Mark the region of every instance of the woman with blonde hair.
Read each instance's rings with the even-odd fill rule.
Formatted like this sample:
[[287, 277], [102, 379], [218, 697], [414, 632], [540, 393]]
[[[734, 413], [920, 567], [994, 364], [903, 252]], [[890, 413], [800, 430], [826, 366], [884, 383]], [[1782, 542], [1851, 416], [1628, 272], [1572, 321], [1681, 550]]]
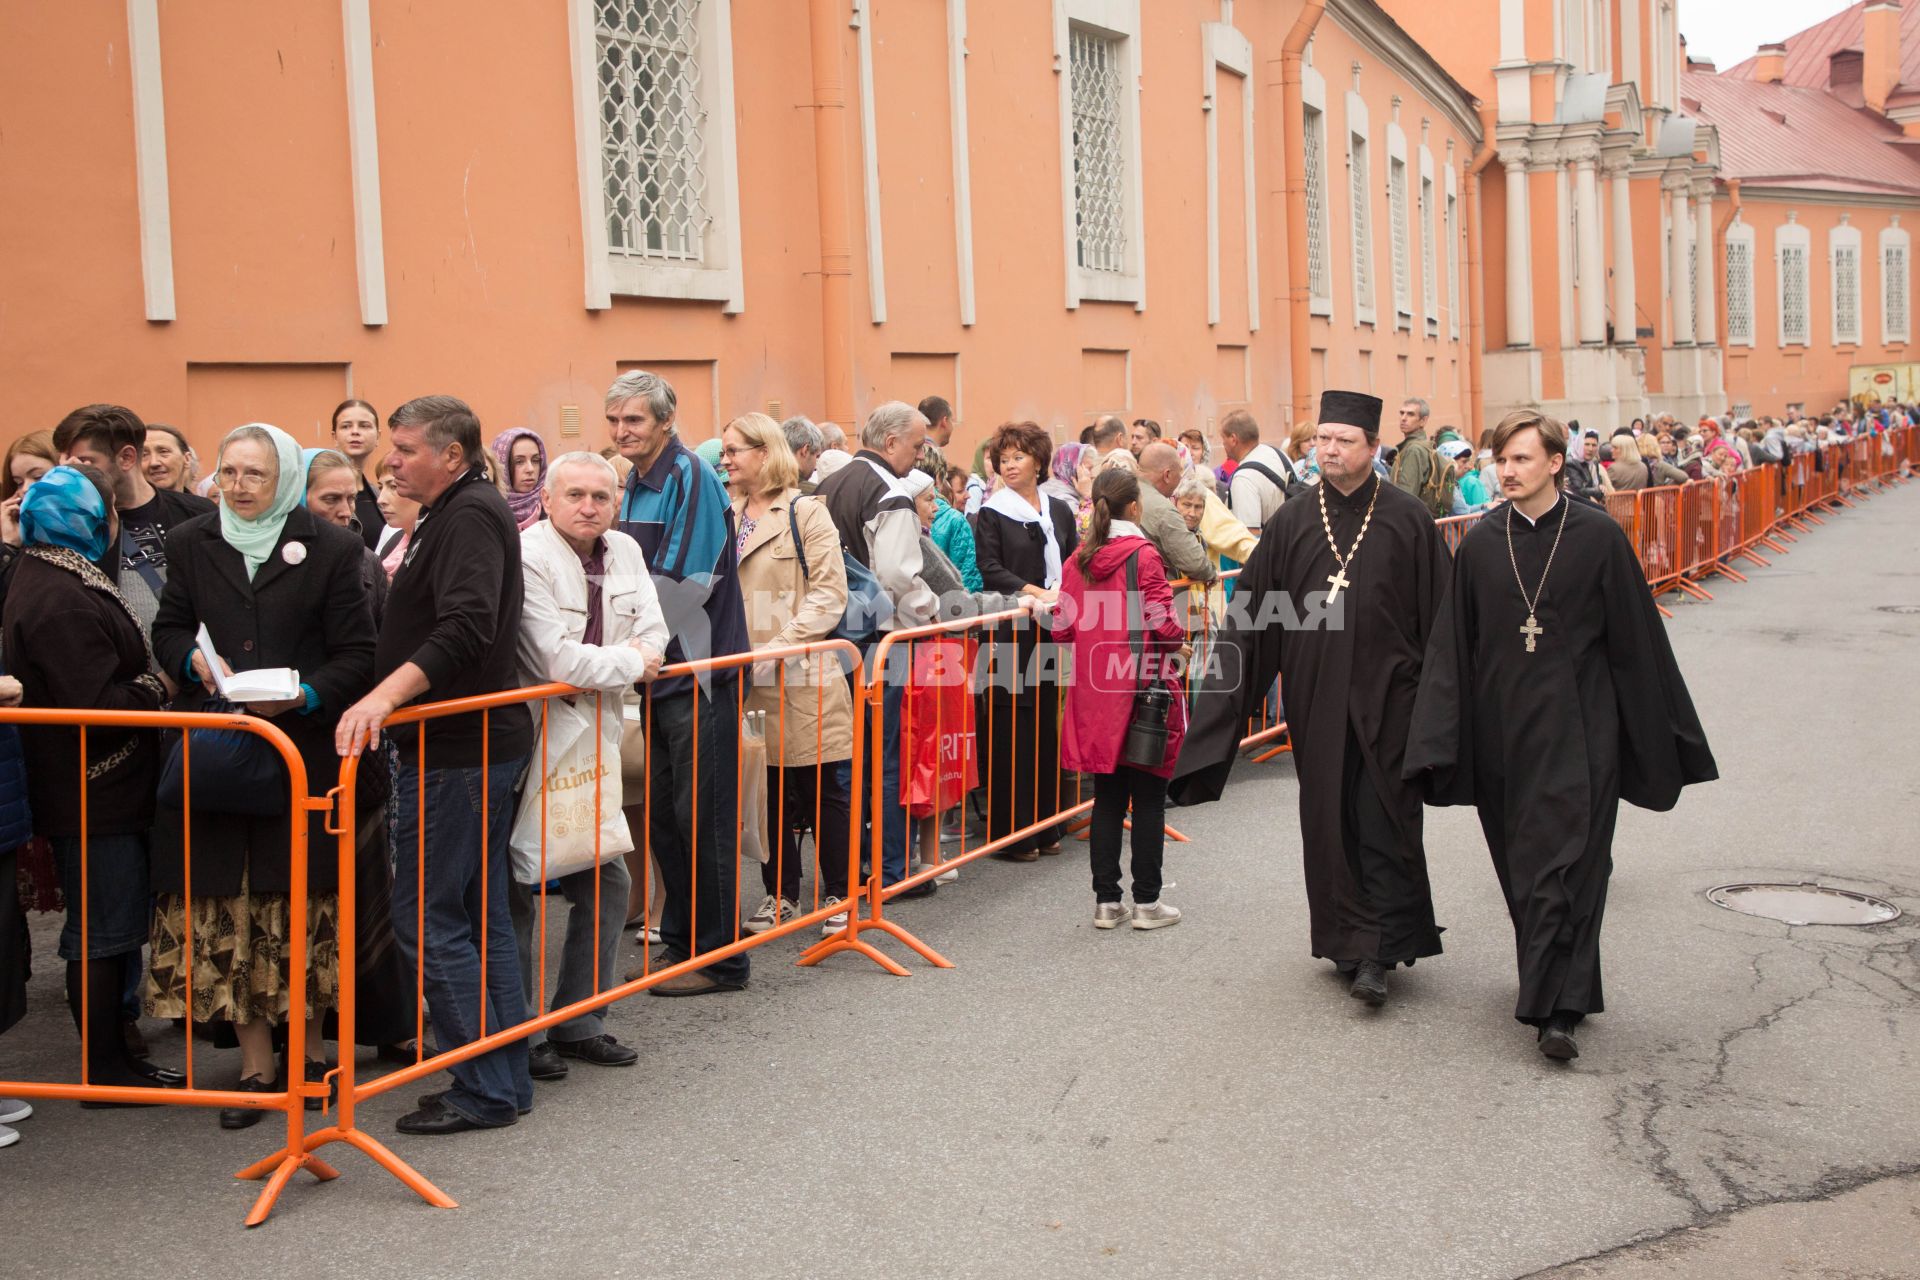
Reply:
[[[775, 928], [799, 915], [800, 856], [794, 826], [812, 826], [822, 905], [837, 905], [846, 898], [851, 811], [852, 702], [839, 661], [831, 653], [756, 662], [746, 710], [766, 712], [769, 731], [767, 789], [768, 859], [761, 868], [766, 897], [742, 927], [756, 934]], [[824, 502], [801, 500], [797, 462], [778, 423], [763, 413], [749, 413], [732, 420], [721, 434], [720, 464], [734, 498], [738, 580], [752, 648], [759, 651], [827, 640], [845, 613], [848, 588], [839, 535]], [[827, 933], [846, 925], [843, 914], [828, 920]]]

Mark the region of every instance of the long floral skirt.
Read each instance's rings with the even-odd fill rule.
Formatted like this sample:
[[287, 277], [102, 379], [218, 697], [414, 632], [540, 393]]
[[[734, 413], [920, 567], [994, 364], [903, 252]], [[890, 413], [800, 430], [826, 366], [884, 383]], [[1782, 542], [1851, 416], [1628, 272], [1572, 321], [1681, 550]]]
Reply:
[[[200, 896], [194, 900], [191, 947], [193, 988], [189, 1012], [187, 993], [188, 948], [184, 899], [179, 895], [161, 895], [157, 900], [151, 932], [151, 964], [142, 995], [146, 1015], [161, 1018], [191, 1017], [197, 1023], [225, 1021], [242, 1026], [259, 1019], [276, 1026], [285, 1022], [289, 1007], [290, 895], [284, 893], [250, 894], [244, 874], [240, 894], [229, 897]], [[335, 1008], [339, 977], [336, 894], [308, 897], [307, 1015], [314, 1018]]]

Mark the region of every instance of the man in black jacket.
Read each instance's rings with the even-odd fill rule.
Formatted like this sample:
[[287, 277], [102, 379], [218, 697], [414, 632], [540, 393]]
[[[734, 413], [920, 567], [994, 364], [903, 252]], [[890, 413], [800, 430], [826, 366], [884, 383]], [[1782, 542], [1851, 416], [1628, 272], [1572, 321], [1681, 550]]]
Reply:
[[[392, 471], [401, 494], [423, 504], [411, 544], [392, 582], [376, 652], [376, 688], [341, 716], [336, 743], [342, 755], [358, 755], [396, 709], [430, 695], [437, 702], [517, 689], [516, 651], [523, 601], [519, 532], [501, 494], [485, 477], [479, 422], [465, 403], [450, 396], [426, 396], [405, 403], [391, 415]], [[398, 809], [393, 925], [409, 961], [420, 952], [417, 924], [424, 861], [426, 991], [438, 1045], [450, 1049], [521, 1022], [528, 1017], [510, 911], [509, 839], [514, 785], [532, 745], [533, 728], [524, 704], [433, 720], [424, 725], [426, 768], [422, 769], [421, 726], [403, 726], [393, 733], [401, 758], [395, 798]], [[451, 1068], [454, 1086], [397, 1122], [402, 1133], [441, 1134], [510, 1125], [533, 1104], [527, 1044], [522, 1039]]]
[[145, 475], [141, 460], [148, 428], [132, 410], [118, 405], [92, 404], [70, 412], [54, 429], [53, 444], [65, 464], [93, 466], [108, 478], [113, 489], [120, 528], [116, 548], [110, 548], [99, 568], [114, 582], [133, 609], [144, 630], [150, 632], [167, 575], [166, 538], [170, 530], [194, 517], [216, 509], [214, 502], [191, 493], [156, 489]]

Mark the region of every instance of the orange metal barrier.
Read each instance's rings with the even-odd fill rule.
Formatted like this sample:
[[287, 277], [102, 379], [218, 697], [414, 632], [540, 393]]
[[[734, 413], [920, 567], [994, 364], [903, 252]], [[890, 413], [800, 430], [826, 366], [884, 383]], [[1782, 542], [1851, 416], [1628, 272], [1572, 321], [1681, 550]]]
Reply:
[[[640, 975], [602, 989], [596, 963], [592, 995], [551, 1011], [534, 1011], [510, 1027], [488, 1027], [485, 965], [488, 945], [484, 886], [488, 879], [487, 830], [493, 816], [482, 813], [483, 924], [481, 929], [480, 1036], [466, 1043], [427, 1055], [424, 1010], [417, 1031], [415, 1063], [365, 1083], [359, 1080], [352, 1053], [343, 1053], [338, 1075], [338, 1101], [334, 1124], [309, 1134], [290, 1127], [287, 1148], [242, 1172], [244, 1178], [277, 1171], [250, 1224], [262, 1220], [293, 1168], [319, 1166], [312, 1153], [336, 1141], [359, 1149], [432, 1205], [453, 1208], [455, 1201], [355, 1124], [357, 1103], [412, 1084], [436, 1072], [523, 1040], [528, 1036], [638, 994], [665, 981], [698, 970], [808, 928], [819, 927], [840, 909], [858, 917], [860, 886], [857, 826], [846, 850], [816, 850], [816, 900], [818, 896], [818, 858], [845, 854], [849, 897], [840, 904], [822, 903], [761, 933], [742, 933], [736, 897], [742, 844], [739, 837], [746, 818], [737, 802], [731, 815], [701, 815], [698, 810], [698, 717], [693, 721], [695, 771], [693, 828], [687, 835], [690, 860], [697, 859], [700, 822], [732, 822], [735, 834], [732, 878], [736, 900], [725, 908], [732, 915], [731, 941], [704, 951], [698, 950], [698, 875], [691, 876], [691, 899], [688, 903], [690, 956], [671, 965], [653, 966], [651, 950], [644, 951]], [[341, 991], [338, 1014], [340, 1044], [353, 1044], [356, 1004], [354, 888], [357, 774], [366, 757], [357, 755], [343, 762], [335, 823], [328, 829], [339, 836]], [[388, 719], [386, 729], [478, 713], [482, 718], [484, 742], [493, 712], [542, 702], [535, 756], [545, 770], [547, 753], [545, 699], [581, 694], [570, 686], [553, 684], [403, 709]], [[775, 662], [776, 687], [784, 696], [789, 658], [818, 660], [831, 653], [859, 678], [861, 658], [857, 648], [843, 640], [760, 651], [666, 667], [661, 677], [736, 672], [758, 663]], [[427, 810], [421, 786], [417, 860], [419, 883], [414, 982], [418, 993], [424, 995], [426, 959], [425, 904]], [[540, 861], [542, 875], [537, 897], [539, 945], [537, 1000], [544, 1005], [547, 990], [545, 948], [547, 826], [543, 790]], [[716, 714], [742, 717], [747, 695], [747, 680], [733, 681], [732, 706], [716, 708]], [[851, 743], [852, 795], [860, 795], [862, 754], [858, 733]], [[424, 776], [432, 750], [431, 734], [423, 733], [422, 758], [414, 766]], [[618, 764], [603, 760], [600, 736], [596, 732], [595, 775]], [[901, 970], [870, 948], [854, 946], [890, 970]], [[598, 821], [605, 814], [596, 800], [595, 860], [601, 864]], [[651, 703], [647, 703], [647, 750], [654, 751]], [[596, 882], [595, 956], [599, 952], [598, 887]], [[784, 735], [786, 698], [781, 696], [779, 722]], [[743, 766], [736, 754], [736, 802]], [[815, 716], [816, 733], [824, 732], [821, 717]], [[640, 837], [650, 854], [651, 835]]]
[[[302, 1167], [322, 1181], [337, 1177], [335, 1170], [311, 1156], [305, 1129], [307, 1098], [326, 1096], [322, 1083], [305, 1080], [308, 966], [308, 826], [310, 813], [330, 808], [330, 800], [309, 797], [307, 773], [301, 755], [284, 732], [264, 719], [238, 714], [0, 709], [0, 724], [76, 728], [79, 747], [80, 883], [65, 885], [70, 911], [77, 896], [82, 974], [80, 1026], [81, 1062], [78, 1083], [0, 1079], [0, 1095], [69, 1100], [92, 1104], [148, 1105], [166, 1104], [285, 1112], [288, 1137], [281, 1151], [236, 1176], [268, 1179], [247, 1220], [249, 1226], [262, 1221], [290, 1176]], [[287, 769], [290, 851], [288, 969], [289, 1008], [286, 1020], [287, 1079], [284, 1088], [265, 1093], [204, 1088], [198, 1084], [191, 1024], [186, 1039], [184, 1088], [106, 1086], [89, 1082], [89, 947], [92, 894], [87, 736], [90, 727], [182, 731], [183, 912], [185, 923], [185, 981], [189, 1009], [193, 991], [192, 793], [193, 789], [192, 731], [237, 730], [253, 734], [271, 746]], [[351, 1000], [343, 971], [342, 1003]]]

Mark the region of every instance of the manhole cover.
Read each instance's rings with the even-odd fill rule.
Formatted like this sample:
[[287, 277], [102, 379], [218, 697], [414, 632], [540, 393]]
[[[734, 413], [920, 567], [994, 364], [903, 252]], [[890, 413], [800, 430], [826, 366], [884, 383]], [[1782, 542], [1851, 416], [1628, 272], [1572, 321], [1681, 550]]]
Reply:
[[1877, 607], [1878, 611], [1901, 615], [1913, 615], [1920, 614], [1920, 605], [1910, 604], [1897, 604], [1895, 605], [1885, 605]]
[[1706, 891], [1708, 900], [1721, 907], [1741, 913], [1797, 925], [1826, 925], [1859, 926], [1887, 923], [1901, 917], [1901, 909], [1887, 901], [1864, 894], [1807, 882], [1795, 883], [1735, 883], [1718, 886]]

